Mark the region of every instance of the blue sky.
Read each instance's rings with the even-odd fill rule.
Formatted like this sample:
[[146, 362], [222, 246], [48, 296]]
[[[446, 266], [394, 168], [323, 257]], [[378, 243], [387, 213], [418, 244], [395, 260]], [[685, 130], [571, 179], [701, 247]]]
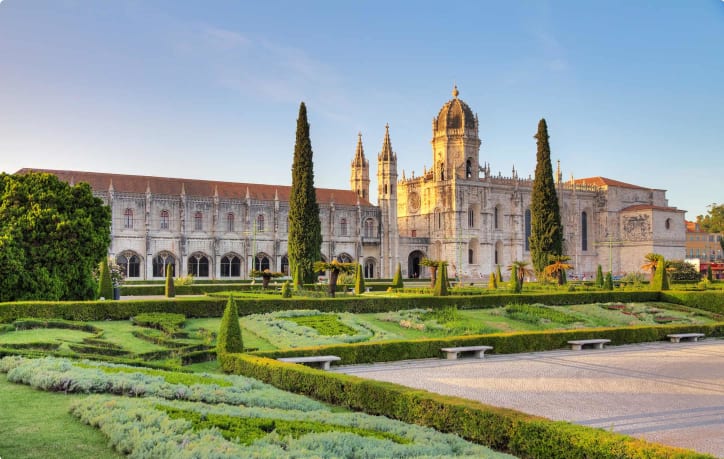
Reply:
[[553, 160], [560, 160], [565, 179], [598, 175], [667, 191], [670, 205], [687, 210], [687, 219], [706, 212], [709, 203], [723, 203], [721, 179], [724, 168], [724, 2], [720, 0], [592, 1], [483, 1], [438, 2], [347, 1], [181, 2], [175, 1], [7, 0], [0, 2], [0, 171], [13, 172], [23, 167], [66, 169], [260, 183], [289, 184], [299, 102], [308, 104], [317, 187], [349, 188], [349, 167], [360, 131], [373, 177], [387, 122], [400, 172], [420, 174], [431, 162], [431, 123], [457, 83], [461, 97], [479, 116], [482, 144], [480, 159], [507, 176], [514, 166], [522, 177], [533, 173], [535, 166], [535, 131], [540, 117], [547, 119]]

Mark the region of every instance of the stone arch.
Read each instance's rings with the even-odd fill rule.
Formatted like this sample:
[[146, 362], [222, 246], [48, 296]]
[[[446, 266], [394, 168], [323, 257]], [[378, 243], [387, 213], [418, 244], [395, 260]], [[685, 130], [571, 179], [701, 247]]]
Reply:
[[116, 256], [115, 262], [123, 271], [125, 278], [141, 278], [142, 274], [143, 258], [136, 252], [132, 250], [124, 250]]
[[210, 277], [210, 273], [212, 272], [211, 265], [211, 260], [209, 256], [202, 252], [194, 252], [188, 257], [187, 264], [187, 274], [191, 275], [195, 277], [206, 278]]
[[220, 262], [220, 266], [221, 270], [220, 275], [222, 277], [241, 277], [242, 256], [236, 253], [231, 252], [226, 254], [221, 258]]
[[352, 256], [345, 252], [343, 252], [338, 255], [337, 255], [336, 259], [340, 262], [345, 263], [349, 263], [353, 262], [353, 260]]
[[172, 253], [168, 251], [161, 251], [154, 256], [152, 262], [153, 277], [161, 277], [161, 278], [166, 276], [166, 266], [171, 264], [171, 275], [175, 277], [177, 270], [177, 260], [176, 256]]
[[468, 264], [472, 265], [475, 264], [479, 264], [479, 241], [477, 238], [473, 238], [469, 241], [468, 248]]
[[424, 257], [425, 259], [425, 255], [421, 250], [416, 250], [411, 252], [408, 256], [408, 278], [419, 278], [422, 273], [422, 267], [421, 262]]
[[369, 257], [364, 260], [363, 268], [364, 270], [364, 278], [374, 278], [376, 270], [377, 262], [374, 257]]
[[495, 242], [494, 251], [494, 255], [493, 259], [494, 265], [503, 265], [503, 242], [499, 240]]
[[254, 258], [254, 265], [253, 269], [261, 271], [267, 270], [272, 270], [272, 259], [269, 255], [264, 252], [258, 252]]

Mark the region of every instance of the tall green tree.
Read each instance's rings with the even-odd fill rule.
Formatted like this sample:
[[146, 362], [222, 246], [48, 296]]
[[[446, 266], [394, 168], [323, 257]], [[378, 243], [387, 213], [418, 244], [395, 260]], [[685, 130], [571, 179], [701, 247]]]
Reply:
[[498, 263], [496, 266], [496, 280], [498, 284], [502, 283], [503, 281], [501, 270], [501, 267]]
[[537, 161], [531, 197], [531, 224], [530, 249], [532, 262], [537, 275], [540, 278], [551, 256], [562, 256], [563, 244], [563, 233], [558, 202], [550, 156], [549, 138], [545, 119], [541, 119], [538, 125], [538, 131], [535, 137], [537, 141]]
[[660, 256], [658, 262], [657, 267], [652, 280], [651, 285], [652, 290], [656, 290], [660, 291], [669, 289], [668, 274], [666, 270], [666, 262], [663, 256]]
[[288, 257], [294, 284], [296, 288], [300, 288], [305, 283], [313, 283], [315, 279], [314, 263], [321, 258], [321, 245], [322, 241], [320, 217], [314, 184], [313, 156], [305, 103], [301, 102], [297, 122], [296, 138], [292, 171], [292, 182], [289, 206]]
[[497, 284], [496, 277], [494, 273], [490, 273], [489, 278], [488, 285], [488, 289], [492, 290], [496, 290], [497, 288]]
[[600, 288], [604, 287], [604, 277], [601, 265], [598, 265], [596, 274], [595, 285]]
[[114, 298], [113, 291], [113, 285], [111, 280], [110, 271], [107, 258], [104, 258], [99, 265], [98, 292], [97, 298], [103, 298], [107, 300], [111, 300]]
[[84, 182], [74, 186], [61, 181], [54, 175], [46, 173], [31, 173], [20, 175], [11, 175], [3, 173], [0, 177], [0, 301], [33, 300], [85, 300], [94, 299], [96, 295], [96, 283], [93, 274], [100, 261], [106, 257], [110, 241], [111, 212], [102, 200], [93, 196], [90, 186]]
[[433, 291], [433, 295], [438, 296], [445, 296], [449, 295], [448, 287], [447, 266], [447, 262], [442, 261], [437, 264], [437, 273], [435, 285]]
[[165, 297], [171, 298], [175, 297], [175, 287], [173, 275], [173, 268], [172, 264], [167, 264], [166, 267], [165, 293]]
[[708, 208], [707, 215], [700, 215], [696, 217], [697, 222], [702, 230], [711, 233], [724, 233], [724, 204], [720, 204], [712, 203]]
[[359, 295], [365, 292], [365, 285], [364, 274], [363, 269], [360, 263], [357, 263], [356, 271], [355, 284], [354, 290], [356, 295]]
[[243, 342], [236, 303], [230, 294], [222, 319], [217, 339], [217, 355], [225, 353], [238, 353], [243, 352]]
[[614, 288], [612, 274], [609, 270], [606, 274], [605, 279], [603, 285], [604, 290], [613, 290]]
[[511, 268], [511, 274], [509, 284], [509, 289], [511, 293], [520, 293], [522, 289], [522, 285], [519, 278], [518, 273], [518, 269], [517, 265], [513, 264], [510, 268]]
[[402, 288], [404, 287], [404, 283], [402, 277], [401, 270], [401, 266], [398, 262], [397, 266], [392, 282], [391, 287], [396, 289], [397, 288]]

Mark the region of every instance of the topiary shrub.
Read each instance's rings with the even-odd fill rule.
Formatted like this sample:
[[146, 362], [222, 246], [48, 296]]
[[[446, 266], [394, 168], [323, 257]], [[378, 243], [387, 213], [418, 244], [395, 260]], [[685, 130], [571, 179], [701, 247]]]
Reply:
[[597, 265], [597, 270], [595, 284], [597, 287], [602, 288], [604, 287], [604, 278], [601, 265]]
[[356, 273], [355, 280], [355, 286], [354, 291], [356, 295], [362, 294], [365, 290], [365, 286], [364, 275], [363, 270], [361, 264], [357, 263]]
[[496, 266], [496, 281], [497, 283], [501, 283], [502, 281], [502, 277], [501, 268], [499, 264], [497, 265]]
[[606, 273], [606, 276], [604, 281], [603, 288], [606, 290], [613, 290], [613, 281], [611, 272], [610, 271]]
[[511, 275], [509, 283], [509, 291], [512, 293], [520, 293], [522, 289], [522, 286], [518, 277], [518, 269], [517, 265], [513, 264], [511, 268]]
[[236, 353], [243, 352], [243, 343], [236, 304], [231, 295], [229, 297], [221, 322], [218, 336], [217, 337], [217, 355], [225, 353]]
[[666, 263], [664, 257], [659, 257], [659, 258], [652, 282], [651, 283], [651, 287], [653, 290], [660, 291], [669, 290], [668, 275], [666, 271]]
[[104, 258], [99, 265], [99, 276], [98, 293], [97, 295], [99, 299], [103, 298], [107, 300], [111, 300], [114, 298], [113, 291], [113, 285], [111, 279], [109, 267], [107, 258]]
[[172, 265], [168, 264], [166, 267], [166, 276], [165, 291], [165, 295], [167, 298], [171, 298], [175, 297], [175, 290], [174, 281], [172, 273]]
[[404, 288], [404, 285], [401, 272], [401, 266], [398, 262], [397, 266], [392, 282], [391, 286], [393, 289], [396, 288]]
[[491, 273], [490, 274], [488, 284], [488, 289], [495, 290], [497, 289], [497, 283], [495, 274]]
[[449, 295], [448, 289], [447, 266], [447, 262], [440, 262], [437, 269], [437, 273], [435, 285], [433, 292], [433, 296], [445, 296]]
[[290, 284], [290, 283], [287, 279], [282, 286], [281, 294], [282, 292], [282, 298], [291, 298], [292, 296], [292, 290]]

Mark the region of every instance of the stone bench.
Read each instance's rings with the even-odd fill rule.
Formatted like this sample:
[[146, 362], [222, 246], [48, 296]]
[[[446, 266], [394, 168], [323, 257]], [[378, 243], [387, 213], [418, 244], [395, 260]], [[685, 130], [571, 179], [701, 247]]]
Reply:
[[585, 340], [576, 340], [568, 341], [568, 344], [570, 344], [572, 350], [582, 350], [584, 346], [588, 345], [592, 345], [596, 349], [603, 349], [605, 344], [610, 343], [611, 339], [587, 339]]
[[667, 336], [672, 343], [677, 343], [682, 340], [686, 340], [697, 341], [706, 335], [702, 333], [682, 333], [680, 334], [668, 334]]
[[450, 360], [454, 360], [458, 358], [458, 353], [469, 352], [473, 352], [475, 357], [480, 359], [484, 358], [485, 351], [494, 349], [492, 346], [470, 346], [447, 348], [442, 348], [441, 351], [447, 354], [446, 358]]
[[331, 355], [324, 356], [318, 356], [296, 357], [278, 358], [277, 360], [289, 363], [305, 364], [306, 365], [323, 369], [324, 370], [329, 370], [331, 362], [341, 360], [341, 358], [337, 356]]

